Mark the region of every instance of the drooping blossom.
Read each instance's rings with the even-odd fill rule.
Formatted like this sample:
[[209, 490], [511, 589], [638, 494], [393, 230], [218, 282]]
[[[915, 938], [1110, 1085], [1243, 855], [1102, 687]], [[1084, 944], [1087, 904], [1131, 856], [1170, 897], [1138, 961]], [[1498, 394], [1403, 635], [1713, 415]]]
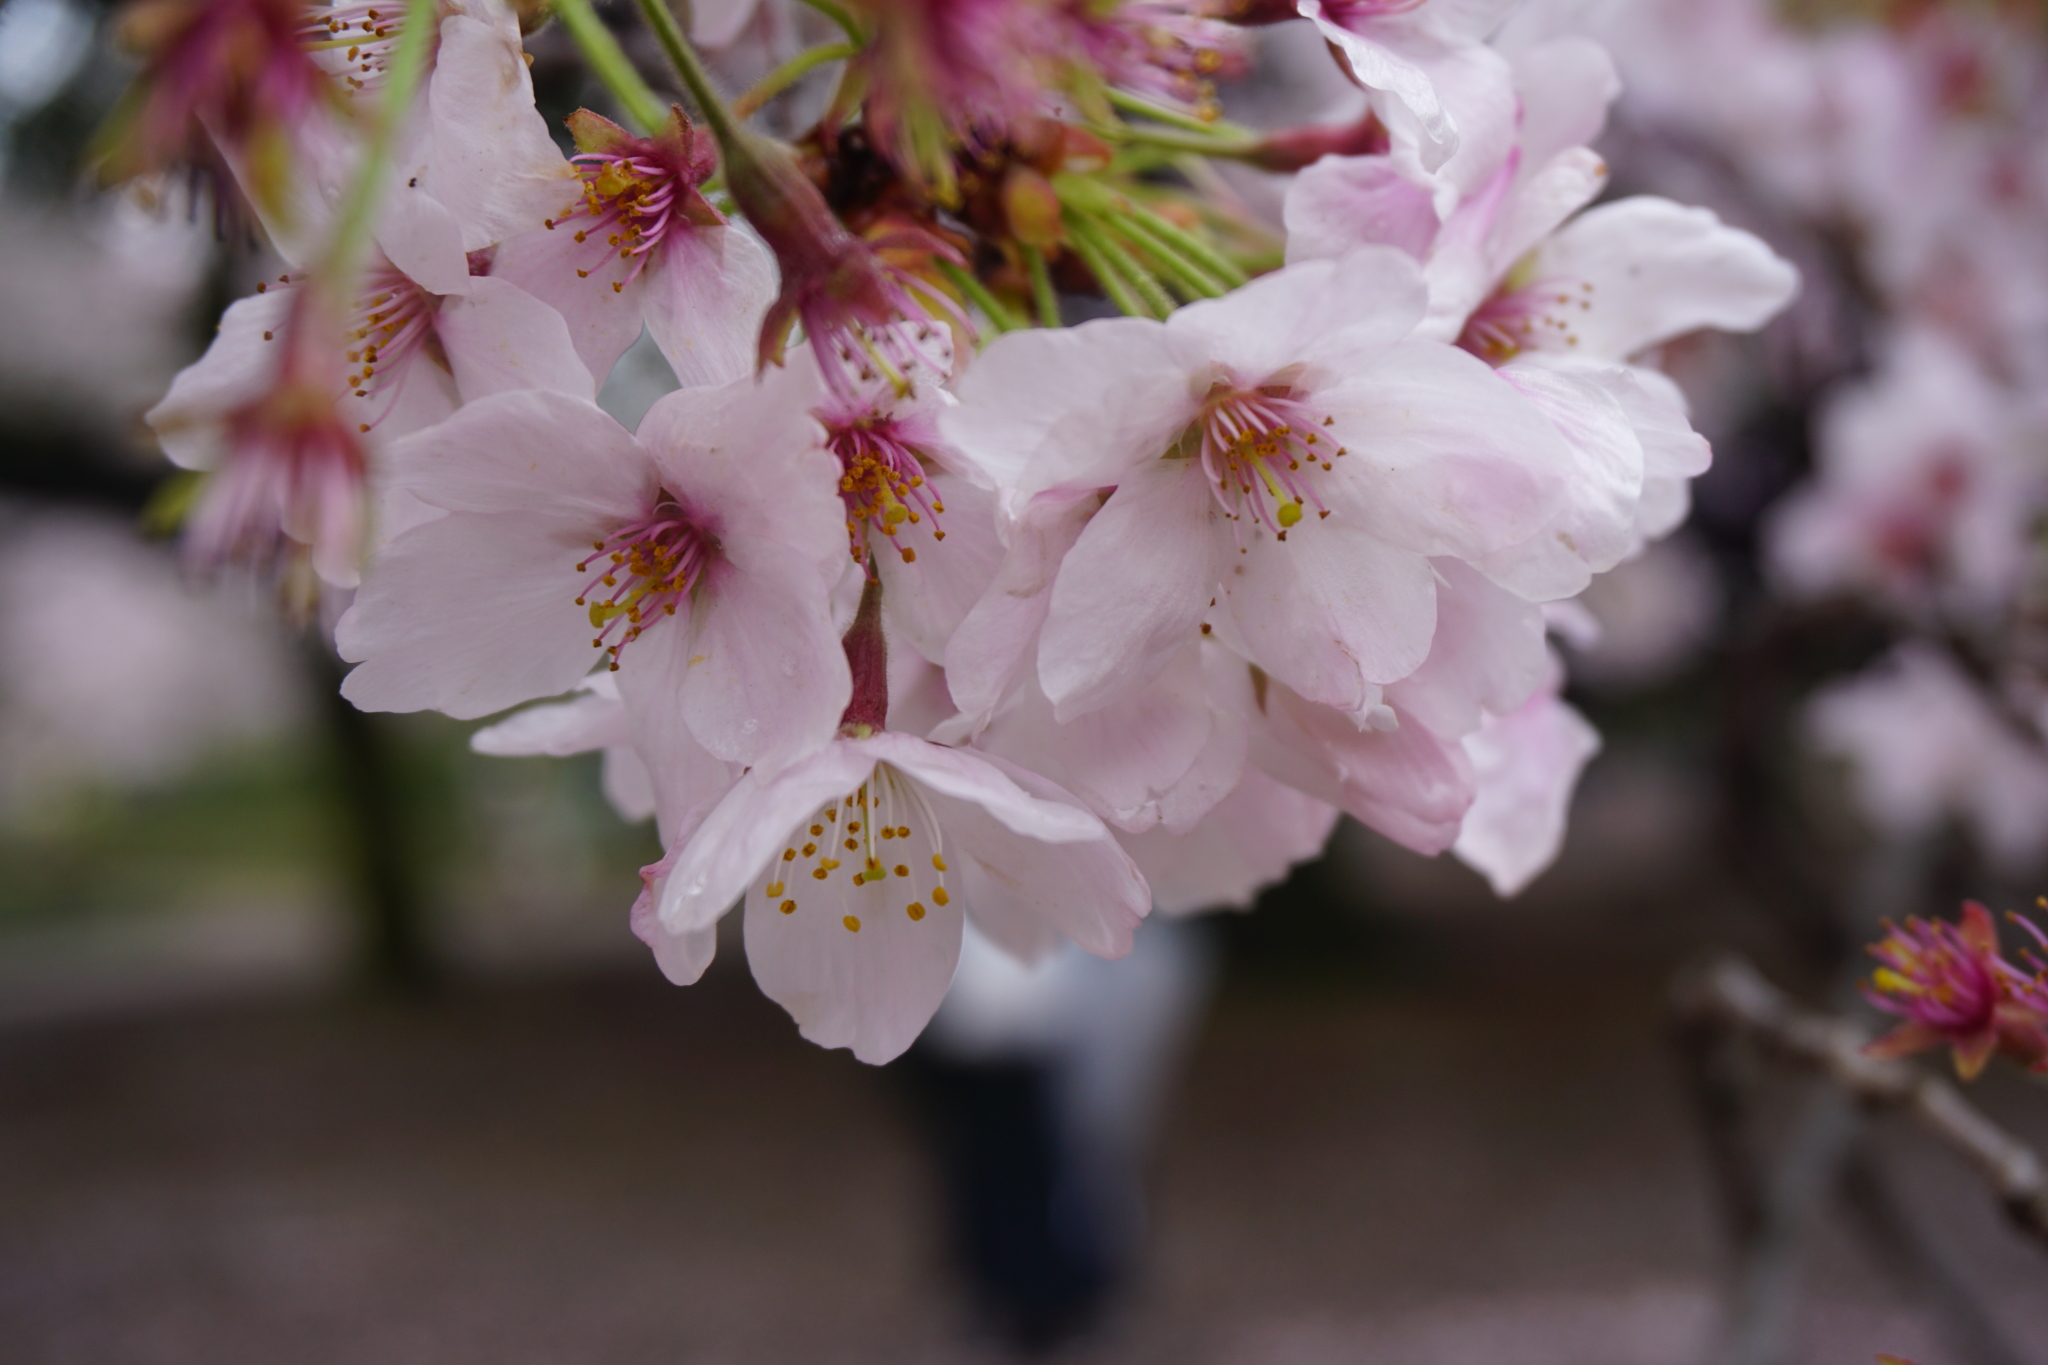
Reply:
[[[343, 379], [337, 341], [342, 330], [330, 304], [316, 289], [298, 291], [276, 319], [276, 337], [263, 362], [238, 373], [210, 373], [196, 365], [180, 375], [166, 399], [148, 414], [170, 458], [186, 468], [207, 471], [210, 476], [186, 527], [187, 555], [207, 569], [235, 560], [273, 566], [295, 547], [327, 581], [343, 585], [353, 582], [369, 533], [368, 453], [358, 424], [342, 409]], [[249, 318], [229, 318], [217, 346], [251, 351]]]
[[143, 56], [144, 70], [101, 136], [101, 167], [110, 178], [123, 179], [173, 168], [214, 165], [212, 143], [250, 169], [248, 188], [258, 207], [282, 211], [288, 198], [295, 136], [320, 110], [337, 107], [341, 93], [301, 40], [307, 10], [301, 0], [141, 0], [123, 12], [118, 36], [123, 45]]
[[1149, 901], [1142, 878], [1103, 825], [1052, 783], [1000, 760], [890, 731], [844, 735], [771, 776], [749, 771], [675, 855], [658, 890], [658, 916], [669, 934], [703, 933], [744, 894], [748, 959], [764, 991], [790, 1011], [807, 1037], [826, 1047], [849, 1047], [864, 1061], [884, 1062], [908, 1047], [943, 997], [957, 961], [964, 913], [993, 939], [1021, 957], [1037, 956], [1064, 935], [1099, 956], [1120, 957]]
[[[1936, 1048], [1950, 1047], [1958, 1075], [1967, 1080], [1977, 1077], [1994, 1053], [2003, 1053], [2023, 1065], [2048, 1071], [2048, 993], [2042, 990], [2040, 977], [2021, 970], [2001, 956], [1995, 920], [1982, 904], [1968, 900], [1958, 922], [1909, 918], [1903, 926], [1887, 925], [1887, 934], [1867, 950], [1880, 964], [1862, 990], [1869, 1003], [1906, 1021], [1865, 1049], [1874, 1056], [1899, 1057]], [[2038, 928], [2014, 917], [2042, 942]]]
[[1581, 714], [1559, 697], [1560, 670], [1520, 708], [1491, 717], [1462, 741], [1474, 770], [1475, 794], [1451, 849], [1458, 858], [1484, 875], [1499, 896], [1514, 897], [1555, 860], [1564, 840], [1571, 799], [1583, 767], [1600, 749], [1600, 736]]
[[1556, 509], [1568, 454], [1541, 413], [1478, 362], [1450, 348], [1407, 340], [1425, 305], [1420, 276], [1399, 252], [1370, 248], [1337, 261], [1295, 265], [1217, 300], [1183, 307], [1164, 323], [1127, 319], [998, 337], [960, 383], [961, 405], [943, 416], [948, 435], [996, 478], [1012, 515], [1049, 489], [1114, 489], [1065, 554], [1052, 587], [1038, 650], [1039, 679], [1061, 720], [1077, 716], [1156, 674], [1220, 608], [1250, 661], [1307, 698], [1353, 713], [1371, 705], [1370, 691], [1421, 666], [1436, 625], [1434, 554], [1475, 560], [1526, 537]]
[[829, 737], [847, 700], [848, 678], [833, 626], [831, 591], [847, 568], [843, 520], [822, 431], [784, 384], [741, 379], [725, 387], [677, 391], [654, 405], [635, 437], [585, 398], [539, 390], [493, 395], [393, 448], [394, 479], [413, 496], [447, 514], [400, 535], [382, 552], [336, 634], [342, 657], [358, 663], [343, 692], [364, 709], [436, 709], [466, 719], [565, 691], [596, 664], [617, 669], [620, 692], [631, 710], [680, 720], [697, 743], [724, 761], [761, 764], [784, 760]]
[[757, 238], [731, 224], [704, 198], [700, 187], [717, 168], [716, 145], [677, 109], [656, 136], [640, 137], [585, 109], [567, 120], [579, 151], [572, 160], [581, 178], [565, 186], [546, 218], [507, 240], [494, 256], [493, 271], [518, 283], [564, 315], [582, 360], [600, 380], [645, 327], [684, 385], [724, 382], [743, 370], [754, 357], [756, 332], [775, 290], [773, 265]]

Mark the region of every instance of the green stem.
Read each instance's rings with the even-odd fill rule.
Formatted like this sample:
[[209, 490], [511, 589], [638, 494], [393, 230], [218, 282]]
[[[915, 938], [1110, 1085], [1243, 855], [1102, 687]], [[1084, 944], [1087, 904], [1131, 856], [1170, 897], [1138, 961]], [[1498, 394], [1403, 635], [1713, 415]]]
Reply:
[[683, 84], [696, 104], [703, 119], [728, 154], [743, 143], [745, 131], [726, 106], [709, 74], [694, 51], [665, 0], [639, 0], [639, 7]]
[[969, 271], [949, 261], [939, 259], [936, 264], [940, 272], [973, 303], [980, 308], [999, 333], [1017, 330], [1027, 325], [990, 292], [982, 282]]
[[616, 99], [626, 117], [642, 134], [653, 134], [668, 119], [668, 106], [650, 89], [610, 31], [591, 9], [590, 0], [552, 0], [552, 10], [583, 54], [590, 67]]
[[1110, 104], [1122, 111], [1191, 132], [1252, 140], [1253, 134], [1239, 126], [1220, 119], [1206, 120], [1196, 115], [1148, 100], [1132, 93], [1111, 87], [1104, 91]]
[[1122, 312], [1132, 316], [1157, 318], [1163, 315], [1152, 308], [1119, 271], [1113, 257], [1105, 250], [1103, 239], [1089, 223], [1078, 215], [1068, 214], [1067, 221], [1071, 245], [1096, 277], [1111, 302]]
[[1035, 308], [1042, 327], [1056, 327], [1061, 325], [1061, 317], [1057, 294], [1054, 288], [1043, 252], [1035, 246], [1023, 245], [1021, 250], [1030, 280]]
[[1170, 151], [1191, 152], [1207, 156], [1227, 158], [1245, 157], [1256, 152], [1260, 145], [1255, 139], [1223, 138], [1164, 128], [1151, 128], [1140, 125], [1109, 125], [1090, 122], [1084, 125], [1089, 131], [1113, 144], [1150, 147]]
[[853, 43], [840, 43], [813, 48], [797, 55], [760, 80], [753, 88], [733, 102], [732, 111], [737, 118], [746, 118], [818, 67], [832, 62], [846, 60], [858, 54], [861, 49]]
[[387, 66], [378, 111], [360, 164], [346, 192], [329, 245], [323, 273], [342, 298], [348, 297], [370, 242], [375, 217], [384, 189], [397, 130], [410, 109], [424, 73], [430, 44], [438, 32], [436, 0], [407, 0], [405, 24]]
[[800, 0], [804, 4], [823, 15], [831, 21], [845, 33], [849, 41], [858, 46], [865, 45], [866, 37], [859, 24], [846, 9], [831, 0]]
[[1162, 275], [1188, 298], [1219, 297], [1228, 291], [1228, 287], [1189, 260], [1167, 243], [1163, 243], [1147, 233], [1140, 221], [1130, 217], [1104, 219], [1103, 227], [1126, 243], [1140, 249]]
[[1222, 282], [1226, 289], [1240, 287], [1249, 281], [1244, 270], [1208, 243], [1140, 203], [1131, 202], [1126, 210], [1129, 216], [1143, 225], [1145, 231], [1176, 248], [1181, 255], [1198, 265]]
[[1098, 245], [1109, 255], [1131, 284], [1160, 318], [1166, 317], [1176, 309], [1179, 303], [1150, 269], [1131, 254], [1108, 228], [1091, 222], [1089, 227], [1098, 233]]

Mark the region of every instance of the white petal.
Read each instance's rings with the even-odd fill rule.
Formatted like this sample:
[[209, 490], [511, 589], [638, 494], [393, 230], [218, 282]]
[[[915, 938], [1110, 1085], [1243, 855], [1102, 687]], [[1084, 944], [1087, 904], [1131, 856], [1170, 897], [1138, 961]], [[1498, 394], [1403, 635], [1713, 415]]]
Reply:
[[583, 582], [574, 566], [590, 550], [583, 522], [553, 514], [522, 512], [493, 515], [455, 514], [421, 525], [392, 542], [367, 572], [352, 606], [336, 626], [336, 643], [342, 658], [360, 663], [343, 682], [342, 693], [363, 710], [436, 710], [460, 719], [474, 719], [524, 701], [559, 694], [574, 685], [592, 666], [588, 615], [573, 601]]
[[642, 296], [646, 329], [684, 387], [724, 384], [749, 376], [754, 370], [762, 316], [776, 295], [777, 279], [773, 258], [753, 234], [738, 226], [673, 230], [659, 250], [658, 265]]
[[1286, 258], [1290, 264], [1306, 260], [1338, 257], [1362, 245], [1379, 244], [1396, 247], [1418, 260], [1426, 260], [1441, 226], [1430, 183], [1387, 156], [1347, 157], [1327, 156], [1297, 174], [1285, 198]]
[[468, 404], [447, 421], [394, 443], [388, 455], [394, 483], [432, 505], [452, 511], [495, 513], [541, 511], [584, 519], [601, 535], [614, 522], [637, 516], [650, 505], [657, 485], [655, 465], [630, 434], [591, 401], [550, 390], [518, 390], [492, 395]]
[[1339, 259], [1305, 261], [1261, 277], [1219, 299], [1197, 301], [1178, 310], [1166, 321], [1169, 334], [1207, 362], [1224, 366], [1240, 384], [1258, 384], [1282, 370], [1305, 363], [1324, 365], [1340, 375], [1378, 355], [1407, 335], [1422, 316], [1428, 299], [1418, 265], [1410, 255], [1392, 246], [1368, 245], [1355, 248]]
[[597, 395], [593, 380], [573, 346], [566, 323], [556, 311], [507, 280], [485, 276], [474, 279], [469, 294], [445, 299], [434, 323], [464, 403], [496, 393], [522, 389], [550, 389], [593, 404]]
[[1580, 771], [1601, 746], [1598, 734], [1575, 710], [1548, 691], [1465, 739], [1479, 787], [1453, 850], [1459, 858], [1486, 876], [1498, 895], [1514, 896], [1553, 861], [1562, 844], [1571, 797]]
[[1788, 303], [1798, 287], [1797, 272], [1752, 234], [1724, 226], [1712, 212], [1646, 196], [1609, 203], [1587, 211], [1553, 236], [1538, 253], [1535, 274], [1592, 284], [1589, 308], [1572, 325], [1579, 353], [1600, 358], [1623, 359], [1647, 347], [1702, 328], [1745, 331], [1759, 327]]
[[1082, 713], [1152, 676], [1194, 636], [1217, 584], [1216, 535], [1211, 527], [1213, 502], [1208, 481], [1197, 461], [1157, 459], [1131, 474], [1090, 522], [1066, 556], [1053, 588], [1039, 650], [1040, 683], [1063, 720]]
[[1220, 908], [1248, 908], [1260, 890], [1284, 878], [1291, 865], [1319, 854], [1338, 818], [1338, 809], [1273, 780], [1257, 769], [1249, 769], [1240, 784], [1191, 832], [1176, 835], [1162, 828], [1119, 838], [1149, 881], [1159, 914], [1179, 915]]

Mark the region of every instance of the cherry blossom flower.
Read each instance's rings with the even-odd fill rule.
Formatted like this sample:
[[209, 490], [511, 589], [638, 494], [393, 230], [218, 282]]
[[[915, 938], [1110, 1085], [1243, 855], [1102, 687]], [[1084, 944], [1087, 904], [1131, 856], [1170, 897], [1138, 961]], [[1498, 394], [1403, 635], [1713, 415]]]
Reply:
[[2031, 867], [2048, 847], [2048, 756], [2038, 732], [2022, 732], [2013, 719], [1998, 713], [1982, 691], [1944, 652], [1918, 641], [1901, 647], [1866, 674], [1829, 686], [1810, 702], [1809, 725], [1813, 741], [1825, 752], [1849, 759], [1855, 800], [1880, 831], [1891, 836], [1922, 836], [1935, 832], [1946, 817], [1961, 821], [1995, 865], [2017, 871]]
[[[772, 775], [750, 770], [651, 878], [658, 920], [669, 935], [705, 935], [730, 904], [744, 894], [748, 959], [760, 987], [793, 1015], [805, 1037], [826, 1047], [849, 1047], [863, 1062], [886, 1062], [906, 1049], [940, 1004], [959, 958], [963, 915], [1012, 954], [1033, 959], [1065, 936], [1099, 957], [1121, 957], [1150, 902], [1143, 878], [1101, 822], [1046, 779], [996, 758], [887, 731], [845, 734]], [[695, 978], [670, 971], [681, 985]]]
[[1419, 275], [1400, 253], [1372, 248], [1336, 261], [1295, 265], [1218, 300], [1186, 306], [1164, 323], [1130, 318], [998, 337], [958, 386], [962, 404], [941, 419], [954, 443], [992, 473], [1012, 515], [1049, 489], [1114, 489], [1067, 552], [1052, 587], [1037, 657], [1041, 684], [1062, 721], [1100, 705], [1158, 672], [1192, 637], [1213, 607], [1226, 613], [1250, 660], [1306, 697], [1354, 713], [1370, 705], [1369, 690], [1419, 668], [1434, 632], [1436, 587], [1430, 555], [1478, 558], [1528, 536], [1555, 511], [1569, 454], [1538, 410], [1469, 357], [1441, 345], [1406, 340], [1425, 304]]
[[1535, 599], [1563, 598], [1681, 521], [1690, 503], [1685, 481], [1708, 467], [1709, 448], [1690, 428], [1683, 398], [1664, 376], [1638, 363], [1642, 351], [1701, 327], [1752, 330], [1783, 307], [1796, 287], [1797, 275], [1754, 236], [1723, 226], [1712, 214], [1652, 198], [1630, 199], [1577, 214], [1605, 184], [1605, 165], [1579, 141], [1597, 134], [1618, 85], [1606, 56], [1590, 44], [1562, 39], [1518, 55], [1514, 78], [1526, 113], [1520, 136], [1469, 194], [1392, 156], [1325, 159], [1299, 176], [1286, 201], [1290, 260], [1332, 256], [1371, 242], [1397, 246], [1422, 261], [1431, 299], [1422, 334], [1453, 341], [1500, 369], [1502, 377], [1545, 410], [1578, 458], [1571, 499], [1541, 532], [1490, 557], [1488, 571]]
[[[918, 347], [934, 361], [890, 378], [872, 373], [848, 392], [830, 388], [819, 373], [815, 412], [841, 469], [839, 481], [852, 559], [881, 582], [884, 612], [892, 634], [934, 662], [943, 662], [953, 632], [990, 583], [1003, 552], [997, 539], [994, 497], [981, 471], [951, 446], [939, 429], [938, 416], [954, 399], [941, 385], [952, 366], [951, 338], [937, 334]], [[807, 351], [801, 368], [817, 375], [816, 359]]]
[[639, 137], [585, 109], [568, 119], [579, 150], [574, 160], [582, 181], [550, 206], [545, 221], [509, 238], [495, 255], [493, 270], [546, 301], [564, 316], [583, 362], [601, 379], [645, 327], [684, 385], [723, 383], [743, 373], [754, 356], [755, 336], [775, 289], [773, 264], [757, 238], [727, 222], [701, 195], [700, 186], [717, 167], [716, 145], [676, 109], [657, 136]]
[[[1906, 1021], [1864, 1050], [1879, 1057], [1900, 1057], [1940, 1047], [1951, 1047], [1956, 1072], [1965, 1080], [1974, 1079], [1999, 1051], [2036, 1070], [2048, 1070], [2048, 996], [2041, 991], [2039, 977], [2026, 974], [2000, 955], [1996, 924], [1983, 904], [1967, 901], [1958, 922], [1909, 918], [1903, 927], [1888, 924], [1886, 936], [1867, 950], [1881, 964], [1863, 988], [1864, 997], [1875, 1006]], [[2040, 931], [2015, 915], [2015, 920], [2042, 942]]]
[[833, 627], [830, 592], [847, 567], [843, 522], [823, 433], [783, 383], [758, 385], [747, 377], [723, 388], [683, 390], [656, 403], [635, 438], [585, 398], [539, 390], [493, 395], [393, 449], [394, 476], [411, 494], [448, 514], [397, 537], [373, 566], [336, 636], [343, 657], [358, 663], [343, 692], [364, 709], [437, 709], [462, 719], [565, 691], [598, 661], [615, 668], [629, 709], [678, 718], [698, 744], [726, 762], [783, 761], [831, 735], [850, 686]]
[[1917, 330], [1893, 336], [1886, 362], [1877, 376], [1836, 396], [1824, 411], [1819, 434], [1819, 478], [1778, 504], [1767, 527], [1768, 563], [1786, 589], [1800, 597], [1847, 590], [1865, 591], [1919, 619], [1947, 610], [1980, 620], [2007, 606], [2032, 563], [2033, 526], [2048, 485], [2032, 454], [2045, 431], [2039, 418], [1995, 385], [1953, 343], [1932, 332]]
[[113, 179], [124, 179], [173, 167], [214, 165], [209, 139], [252, 170], [247, 186], [257, 206], [279, 212], [286, 205], [295, 134], [317, 111], [337, 105], [342, 93], [312, 57], [301, 38], [307, 12], [302, 0], [146, 0], [127, 9], [120, 20], [120, 41], [143, 56], [146, 67], [101, 139], [102, 170]]

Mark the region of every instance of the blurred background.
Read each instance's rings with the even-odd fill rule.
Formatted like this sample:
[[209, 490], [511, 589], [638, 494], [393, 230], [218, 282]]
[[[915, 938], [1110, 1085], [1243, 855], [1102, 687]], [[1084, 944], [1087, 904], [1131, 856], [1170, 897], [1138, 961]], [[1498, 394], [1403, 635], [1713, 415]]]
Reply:
[[[1673, 976], [1714, 949], [1742, 950], [1787, 988], [1877, 1018], [1841, 991], [1875, 915], [1949, 912], [1964, 894], [2019, 908], [2041, 891], [2048, 802], [2019, 778], [1984, 797], [1990, 770], [2045, 761], [2014, 731], [1940, 755], [1965, 767], [1957, 795], [1899, 815], [1814, 723], [1810, 698], [1933, 628], [1863, 592], [1795, 592], [1766, 564], [1772, 511], [1812, 479], [1831, 402], [1883, 365], [1897, 285], [1869, 223], [1926, 187], [1851, 187], [1829, 126], [1880, 116], [1932, 6], [1561, 4], [1614, 46], [1629, 88], [1602, 143], [1616, 186], [1708, 204], [1801, 264], [1806, 292], [1765, 336], [1686, 340], [1666, 356], [1718, 451], [1685, 531], [1596, 583], [1571, 644], [1572, 698], [1603, 732], [1557, 866], [1511, 903], [1454, 862], [1421, 860], [1352, 825], [1249, 913], [1147, 927], [1126, 964], [1060, 961], [1033, 979], [970, 951], [962, 992], [911, 1056], [880, 1070], [811, 1047], [752, 986], [736, 939], [696, 988], [666, 986], [625, 922], [654, 833], [622, 824], [604, 801], [596, 759], [491, 759], [440, 716], [361, 716], [336, 697], [339, 666], [252, 581], [194, 582], [159, 531], [167, 468], [139, 418], [266, 264], [242, 232], [187, 196], [98, 193], [79, 176], [87, 140], [130, 76], [92, 0], [6, 0], [0, 21], [0, 1357], [27, 1362], [887, 1362], [1014, 1359], [1680, 1365], [1715, 1352], [1736, 1250], [1666, 1003]], [[2048, 1362], [2048, 1258], [2010, 1232], [1972, 1172], [1915, 1130], [1879, 1121], [1858, 1141], [1864, 1195], [1823, 1193], [1785, 1359]], [[2040, 13], [2026, 6], [1957, 5], [1958, 46], [1935, 55], [1951, 108], [2041, 146]], [[2037, 154], [2002, 237], [1930, 238], [1919, 268], [1950, 284], [1986, 274], [2003, 339], [2047, 340], [2048, 238]], [[1232, 112], [1272, 122], [1316, 115], [1313, 43], [1282, 29]], [[1971, 1092], [1997, 1121], [2048, 1148], [2048, 1091], [2005, 1069]], [[531, 44], [544, 109], [594, 102], [568, 50], [543, 31]], [[629, 422], [673, 379], [645, 346], [614, 374], [604, 401]], [[1764, 1135], [1798, 1132], [1799, 1078], [1753, 1076]]]

